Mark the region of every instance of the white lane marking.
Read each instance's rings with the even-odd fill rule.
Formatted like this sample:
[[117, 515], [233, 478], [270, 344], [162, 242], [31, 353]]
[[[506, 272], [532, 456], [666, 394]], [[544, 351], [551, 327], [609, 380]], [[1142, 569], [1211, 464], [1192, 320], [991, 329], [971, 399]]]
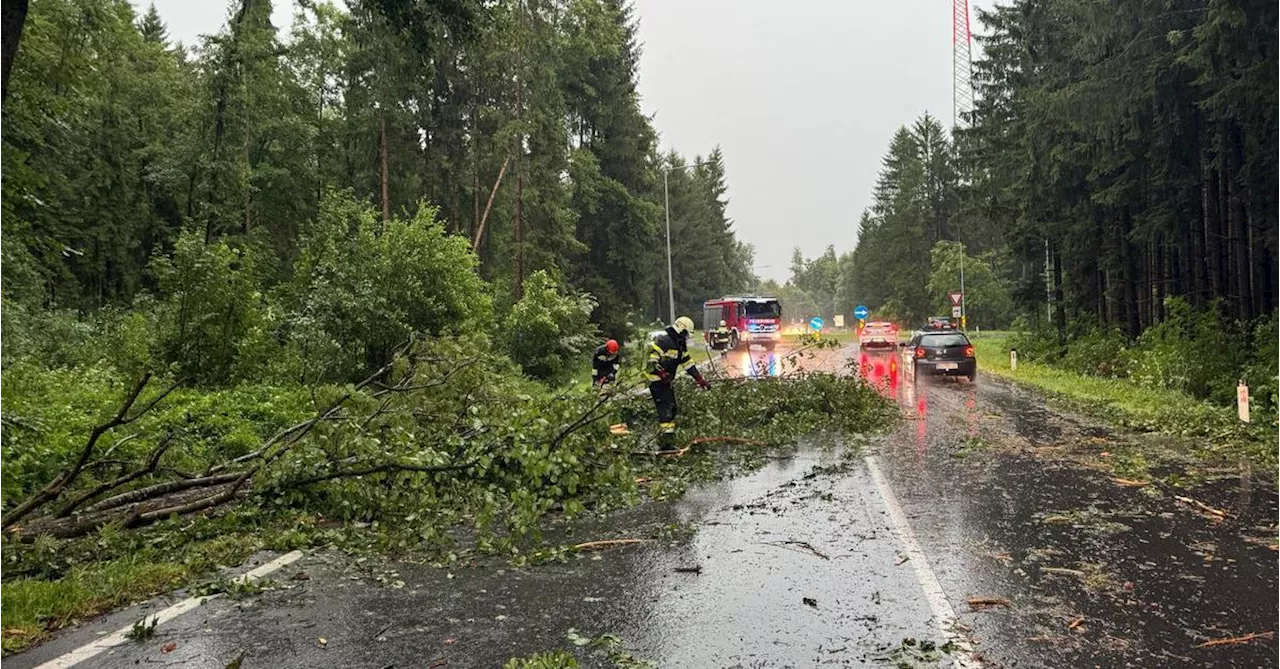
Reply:
[[[114, 647], [122, 645], [128, 641], [127, 634], [133, 629], [131, 625], [80, 647], [54, 659], [39, 665], [34, 669], [64, 669], [78, 664]], [[153, 615], [148, 615], [144, 619], [149, 626], [153, 618], [157, 621], [157, 625], [170, 621], [198, 607], [205, 601], [219, 597], [219, 593], [206, 596], [188, 598]], [[303, 554], [296, 550], [285, 554], [234, 579], [235, 583], [243, 583], [261, 578], [300, 559]]]
[[969, 669], [981, 667], [980, 663], [972, 659], [972, 645], [956, 628], [957, 617], [912, 530], [907, 518], [879, 467], [877, 455], [864, 457], [867, 468], [884, 503], [892, 525], [892, 529], [912, 567], [940, 631], [948, 641], [952, 642], [958, 650], [951, 665], [956, 669]]

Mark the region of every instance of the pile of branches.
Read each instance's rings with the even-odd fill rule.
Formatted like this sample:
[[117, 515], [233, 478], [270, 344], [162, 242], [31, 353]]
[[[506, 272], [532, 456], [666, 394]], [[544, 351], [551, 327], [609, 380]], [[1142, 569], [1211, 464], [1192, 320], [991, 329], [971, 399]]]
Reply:
[[[140, 528], [169, 518], [209, 512], [253, 497], [302, 490], [328, 482], [380, 474], [465, 472], [502, 447], [501, 439], [484, 439], [495, 426], [468, 419], [475, 411], [476, 398], [463, 387], [452, 411], [447, 442], [469, 446], [455, 449], [447, 462], [428, 464], [375, 447], [343, 458], [315, 452], [303, 458], [299, 453], [318, 430], [341, 431], [345, 437], [377, 438], [392, 417], [413, 418], [426, 412], [421, 402], [430, 389], [442, 389], [462, 373], [473, 370], [481, 377], [492, 372], [492, 359], [482, 354], [471, 357], [432, 354], [417, 346], [406, 345], [386, 364], [358, 383], [345, 387], [333, 399], [317, 404], [311, 416], [276, 432], [250, 452], [211, 464], [197, 474], [162, 465], [164, 457], [181, 439], [174, 431], [159, 436], [153, 449], [138, 463], [112, 457], [120, 446], [143, 435], [136, 433], [121, 437], [105, 450], [99, 445], [111, 434], [142, 419], [183, 383], [179, 381], [143, 400], [155, 377], [148, 372], [136, 381], [112, 416], [92, 428], [74, 460], [52, 480], [3, 516], [0, 528], [6, 536], [27, 540], [43, 535], [64, 539], [85, 535], [113, 522], [127, 529]], [[582, 428], [603, 423], [605, 398], [598, 398], [583, 408], [577, 417], [546, 437], [554, 445]], [[120, 474], [102, 481], [89, 473], [114, 467]]]

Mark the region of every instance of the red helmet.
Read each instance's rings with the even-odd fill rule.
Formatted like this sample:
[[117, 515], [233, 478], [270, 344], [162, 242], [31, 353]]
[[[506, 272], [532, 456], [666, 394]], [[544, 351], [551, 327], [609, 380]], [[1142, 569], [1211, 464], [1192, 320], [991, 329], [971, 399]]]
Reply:
[[611, 339], [606, 342], [605, 347], [609, 354], [616, 354], [619, 349], [619, 343], [615, 340]]

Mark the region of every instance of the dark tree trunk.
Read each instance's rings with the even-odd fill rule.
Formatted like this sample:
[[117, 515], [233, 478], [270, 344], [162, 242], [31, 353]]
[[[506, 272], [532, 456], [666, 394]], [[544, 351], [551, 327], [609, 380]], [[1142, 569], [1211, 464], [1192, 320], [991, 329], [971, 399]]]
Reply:
[[1206, 271], [1208, 293], [1207, 298], [1211, 300], [1222, 295], [1225, 291], [1221, 282], [1221, 239], [1220, 234], [1222, 227], [1220, 220], [1221, 210], [1219, 203], [1219, 192], [1220, 182], [1217, 168], [1210, 167], [1207, 172], [1205, 181], [1203, 202], [1204, 220], [1204, 263]]
[[1162, 322], [1165, 318], [1164, 302], [1170, 274], [1168, 266], [1170, 261], [1166, 251], [1164, 242], [1162, 238], [1156, 242], [1154, 246], [1155, 255], [1154, 266], [1156, 268], [1153, 299], [1154, 307], [1154, 322]]
[[0, 84], [0, 100], [7, 100], [7, 94], [11, 71], [18, 52], [28, 10], [29, 0], [5, 0], [0, 7], [0, 48], [2, 48], [3, 67], [2, 80]]
[[389, 221], [390, 215], [389, 188], [388, 147], [386, 131], [385, 117], [380, 111], [379, 116], [379, 124], [380, 138], [379, 143], [380, 165], [380, 195], [383, 223]]
[[1137, 275], [1138, 271], [1138, 260], [1136, 251], [1129, 237], [1131, 226], [1130, 213], [1126, 207], [1121, 216], [1121, 224], [1118, 229], [1120, 251], [1122, 266], [1122, 289], [1126, 327], [1127, 332], [1131, 338], [1135, 339], [1142, 333], [1142, 323], [1139, 307]]
[[1234, 294], [1237, 316], [1243, 320], [1249, 320], [1255, 315], [1251, 282], [1250, 251], [1248, 240], [1249, 236], [1244, 194], [1242, 186], [1243, 142], [1240, 128], [1233, 125], [1229, 134], [1228, 153], [1228, 177], [1230, 182], [1229, 213], [1231, 226], [1234, 286]]
[[1054, 313], [1058, 344], [1061, 353], [1065, 354], [1067, 337], [1064, 293], [1063, 284], [1063, 271], [1061, 255], [1058, 247], [1055, 243], [1052, 253], [1054, 285], [1053, 291], [1054, 299]]

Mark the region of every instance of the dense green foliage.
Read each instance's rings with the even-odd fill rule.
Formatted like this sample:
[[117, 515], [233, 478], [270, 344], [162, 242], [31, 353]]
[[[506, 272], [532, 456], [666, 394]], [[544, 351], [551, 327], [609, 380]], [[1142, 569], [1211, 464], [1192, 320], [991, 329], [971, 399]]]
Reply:
[[1073, 0], [1016, 0], [979, 12], [981, 57], [974, 65], [975, 107], [950, 137], [929, 114], [896, 132], [885, 154], [872, 205], [860, 218], [855, 250], [838, 258], [832, 249], [814, 259], [795, 258], [787, 286], [768, 286], [791, 299], [798, 317], [850, 312], [858, 302], [870, 306], [874, 315], [918, 327], [927, 315], [950, 314], [946, 293], [959, 290], [962, 255], [969, 327], [1033, 329], [1047, 350], [1042, 359], [1103, 376], [1124, 375], [1144, 383], [1229, 402], [1236, 378], [1247, 376], [1267, 407], [1277, 378], [1277, 189], [1277, 5], [1263, 0], [1182, 0], [1114, 5]]
[[[673, 256], [681, 310], [692, 309], [709, 295], [740, 290], [750, 282], [750, 249], [737, 242], [726, 214], [725, 162], [715, 149], [689, 170], [679, 154], [658, 154], [656, 133], [640, 109], [636, 89], [638, 48], [631, 10], [621, 0], [471, 2], [357, 0], [299, 5], [291, 34], [282, 35], [269, 23], [273, 2], [233, 0], [225, 28], [193, 45], [172, 45], [154, 8], [139, 18], [127, 0], [38, 0], [32, 4], [3, 109], [4, 300], [30, 308], [92, 310], [155, 294], [168, 301], [200, 300], [227, 289], [221, 312], [186, 314], [170, 349], [201, 381], [224, 382], [235, 342], [210, 340], [218, 326], [230, 331], [282, 326], [241, 298], [245, 292], [312, 288], [308, 281], [331, 281], [333, 292], [309, 316], [331, 337], [366, 285], [419, 259], [397, 255], [399, 245], [438, 226], [477, 249], [478, 262], [461, 257], [462, 241], [441, 250], [494, 285], [499, 303], [515, 302], [532, 272], [544, 270], [599, 300], [594, 315], [608, 333], [621, 336], [632, 311], [658, 318], [667, 312], [663, 255], [663, 170], [669, 165]], [[365, 346], [348, 350], [336, 373], [379, 358], [400, 329], [381, 329], [384, 305], [370, 304], [365, 318], [347, 325]], [[446, 282], [458, 293], [395, 319], [407, 324], [454, 317], [470, 286]], [[396, 290], [444, 291], [443, 277], [415, 276], [385, 290], [379, 299], [399, 300]], [[193, 279], [193, 271], [223, 282], [177, 298], [165, 276]], [[333, 258], [358, 243], [373, 255], [345, 271]], [[374, 206], [332, 204], [335, 189]], [[196, 266], [196, 240], [210, 246]], [[380, 251], [364, 241], [386, 235]]]

